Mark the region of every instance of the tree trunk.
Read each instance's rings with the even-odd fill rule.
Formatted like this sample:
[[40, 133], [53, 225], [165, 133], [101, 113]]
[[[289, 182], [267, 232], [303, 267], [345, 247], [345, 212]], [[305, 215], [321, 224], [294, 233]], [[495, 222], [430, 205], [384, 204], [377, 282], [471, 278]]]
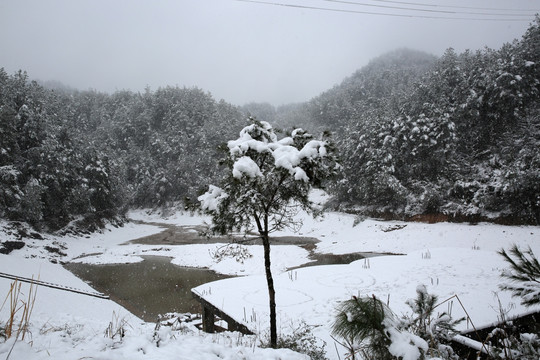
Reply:
[[268, 290], [269, 297], [270, 317], [270, 345], [273, 349], [277, 347], [277, 334], [276, 311], [275, 290], [270, 265], [271, 267], [270, 254], [270, 243], [268, 233], [264, 234], [261, 234], [263, 245], [264, 250], [265, 268]]
[[261, 223], [261, 218], [254, 212], [254, 218], [256, 222], [258, 230], [262, 240], [264, 252], [265, 271], [269, 297], [270, 319], [270, 345], [273, 349], [277, 347], [277, 333], [276, 310], [275, 292], [273, 279], [271, 271], [270, 248], [269, 230], [268, 223], [269, 221], [267, 212], [265, 213]]

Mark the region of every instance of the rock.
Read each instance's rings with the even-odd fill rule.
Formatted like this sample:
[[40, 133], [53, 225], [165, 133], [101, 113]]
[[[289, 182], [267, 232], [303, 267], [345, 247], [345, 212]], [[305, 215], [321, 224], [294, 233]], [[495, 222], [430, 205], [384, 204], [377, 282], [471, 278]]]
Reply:
[[25, 243], [21, 241], [5, 241], [0, 244], [0, 253], [3, 254], [8, 254], [14, 250], [22, 249], [25, 245]]

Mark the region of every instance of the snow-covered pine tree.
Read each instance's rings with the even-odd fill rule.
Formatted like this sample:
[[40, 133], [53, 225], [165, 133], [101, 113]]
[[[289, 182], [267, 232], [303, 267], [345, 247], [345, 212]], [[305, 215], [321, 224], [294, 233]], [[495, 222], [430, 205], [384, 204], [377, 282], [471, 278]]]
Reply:
[[501, 276], [508, 281], [500, 285], [500, 289], [512, 292], [513, 296], [521, 298], [521, 303], [526, 306], [531, 306], [540, 304], [540, 264], [530, 247], [525, 250], [520, 249], [515, 243], [508, 251], [502, 249], [498, 252], [510, 266], [510, 269], [503, 272]]
[[294, 216], [301, 208], [316, 215], [319, 211], [308, 198], [311, 187], [321, 187], [327, 178], [335, 174], [338, 169], [332, 144], [327, 137], [317, 141], [301, 129], [294, 130], [290, 136], [279, 139], [269, 123], [251, 119], [251, 124], [242, 129], [238, 138], [227, 143], [228, 150], [224, 157], [223, 162], [227, 169], [220, 187], [210, 185], [209, 190], [198, 198], [201, 204], [201, 209], [212, 217], [211, 230], [216, 233], [227, 234], [235, 230], [247, 232], [254, 227], [262, 240], [264, 251], [264, 263], [269, 297], [270, 319], [270, 346], [275, 347], [277, 343], [276, 302], [274, 285], [271, 270], [270, 245], [270, 234], [278, 230], [297, 226]]

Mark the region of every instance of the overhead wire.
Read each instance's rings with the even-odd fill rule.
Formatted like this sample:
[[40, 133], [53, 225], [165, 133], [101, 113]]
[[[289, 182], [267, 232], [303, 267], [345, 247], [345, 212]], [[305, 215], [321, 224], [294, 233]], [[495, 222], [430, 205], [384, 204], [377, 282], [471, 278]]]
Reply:
[[499, 8], [478, 7], [470, 6], [444, 5], [424, 3], [410, 2], [401, 1], [385, 0], [370, 0], [374, 2], [389, 3], [404, 5], [423, 6], [427, 7], [444, 8], [469, 9], [474, 10], [497, 11], [509, 11], [520, 12], [524, 11], [529, 12], [540, 12], [540, 9], [529, 9], [521, 8], [523, 9]]
[[[350, 1], [340, 0], [320, 0], [326, 2], [360, 6], [393, 9], [411, 11], [417, 11], [434, 13], [455, 14], [473, 15], [502, 16], [508, 16], [508, 14], [500, 13], [472, 12], [468, 11], [443, 10], [439, 10], [416, 8], [404, 7], [400, 6], [384, 5], [369, 4], [369, 3]], [[530, 17], [530, 14], [511, 14], [511, 16], [525, 16]], [[415, 6], [424, 6], [417, 3], [406, 3]], [[396, 2], [392, 1], [392, 3], [400, 3]], [[502, 10], [496, 10], [501, 12]]]
[[[265, 5], [312, 10], [316, 10], [333, 12], [346, 13], [370, 15], [383, 16], [410, 18], [436, 19], [445, 20], [461, 20], [484, 21], [522, 22], [532, 20], [529, 18], [533, 15], [528, 15], [528, 19], [520, 18], [489, 18], [450, 16], [437, 16], [429, 15], [411, 14], [399, 13], [379, 12], [336, 8], [316, 6], [303, 5], [261, 0], [233, 0], [233, 1]], [[402, 9], [402, 10], [413, 11], [419, 11], [419, 9], [410, 8]], [[512, 14], [508, 16], [524, 16], [520, 14]], [[361, 5], [358, 3], [349, 2], [352, 4]], [[463, 14], [455, 12], [451, 14]], [[484, 15], [494, 15], [492, 14], [481, 14]], [[338, 2], [337, 0], [332, 2]]]

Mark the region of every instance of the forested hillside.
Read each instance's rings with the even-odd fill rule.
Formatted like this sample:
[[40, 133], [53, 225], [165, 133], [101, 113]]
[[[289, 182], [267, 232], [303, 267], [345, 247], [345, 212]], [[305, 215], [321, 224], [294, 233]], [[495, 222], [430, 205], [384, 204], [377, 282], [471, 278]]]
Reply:
[[[376, 107], [371, 108], [351, 102], [351, 115], [344, 115], [336, 132], [344, 135], [337, 138], [343, 153], [342, 161], [344, 177], [335, 190], [340, 202], [363, 206], [364, 211], [378, 213], [389, 212], [407, 217], [419, 214], [445, 214], [451, 217], [474, 219], [493, 217], [514, 222], [539, 224], [540, 220], [540, 32], [538, 16], [536, 22], [522, 38], [497, 50], [487, 49], [457, 54], [450, 48], [414, 85], [404, 80], [404, 86], [395, 86], [396, 90], [393, 94], [375, 98]], [[342, 86], [349, 86], [346, 81]]]
[[111, 95], [90, 91], [74, 91], [48, 90], [29, 80], [23, 71], [9, 77], [2, 68], [0, 76], [0, 216], [12, 220], [26, 221], [38, 229], [57, 230], [76, 220], [75, 226], [95, 228], [104, 219], [116, 221], [122, 217], [128, 207], [166, 207], [189, 196], [195, 195], [199, 187], [213, 178], [218, 170], [215, 160], [217, 148], [226, 138], [234, 136], [246, 120], [238, 109], [224, 102], [217, 102], [208, 94], [196, 88], [169, 87], [143, 93], [120, 91]]
[[517, 223], [540, 224], [540, 21], [538, 17], [523, 37], [497, 50], [487, 49], [457, 53], [450, 49], [440, 58], [412, 50], [401, 49], [374, 60], [338, 85], [306, 103], [286, 105], [276, 108], [268, 104], [248, 104], [241, 108], [213, 99], [211, 95], [197, 88], [167, 87], [141, 93], [118, 91], [112, 94], [59, 88], [52, 90], [31, 81], [24, 71], [11, 75], [0, 69], [0, 218], [29, 222], [36, 229], [55, 231], [71, 224], [95, 228], [105, 219], [116, 221], [131, 207], [168, 207], [196, 194], [198, 190], [219, 177], [218, 146], [225, 141], [236, 137], [249, 114], [283, 128], [300, 126], [311, 132], [330, 130], [341, 153], [342, 176], [329, 186], [336, 207], [366, 214], [406, 218], [421, 214], [432, 214], [455, 219], [480, 220], [490, 217]]
[[497, 50], [485, 49], [458, 54], [451, 48], [439, 59], [420, 52], [404, 49], [381, 56], [336, 86], [307, 103], [290, 105], [274, 109], [273, 114], [265, 104], [249, 104], [245, 109], [258, 116], [274, 120], [283, 127], [294, 125], [305, 127], [313, 131], [326, 129], [332, 131], [342, 155], [343, 177], [332, 188], [336, 207], [370, 215], [404, 218], [425, 214], [436, 215], [437, 219], [474, 220], [490, 220], [511, 223], [540, 223], [540, 33], [538, 16], [523, 37]]

